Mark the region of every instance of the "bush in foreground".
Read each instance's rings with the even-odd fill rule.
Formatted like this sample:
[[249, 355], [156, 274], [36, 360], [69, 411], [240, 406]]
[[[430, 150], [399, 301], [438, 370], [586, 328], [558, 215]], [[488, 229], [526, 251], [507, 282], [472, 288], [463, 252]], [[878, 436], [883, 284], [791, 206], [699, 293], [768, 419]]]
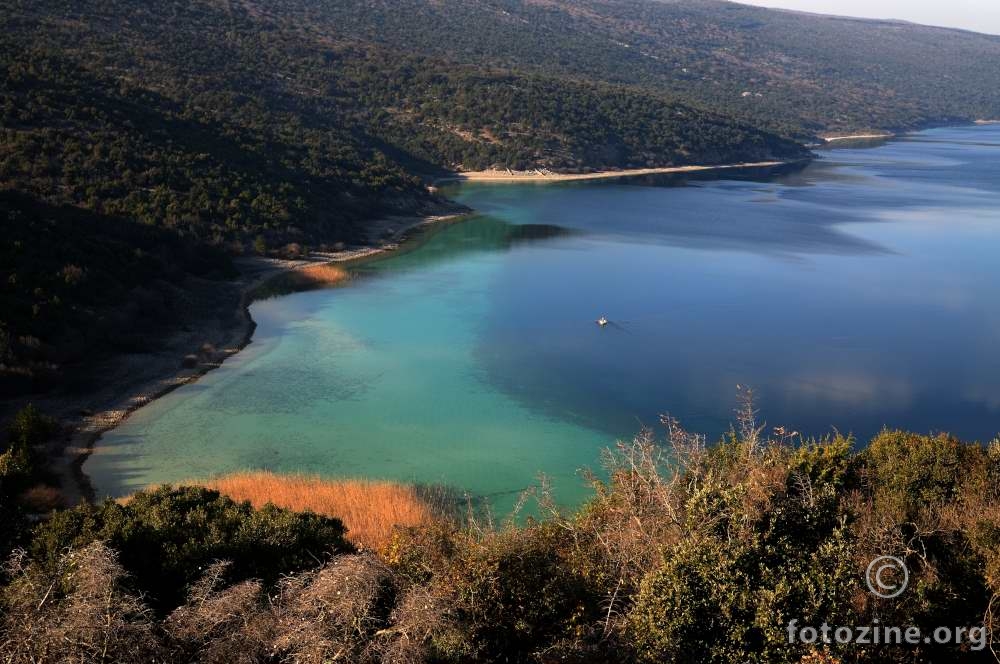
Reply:
[[184, 588], [197, 580], [212, 562], [227, 559], [233, 563], [227, 571], [227, 580], [231, 582], [254, 578], [273, 584], [282, 575], [312, 568], [336, 553], [354, 550], [344, 538], [344, 527], [339, 520], [310, 513], [298, 513], [268, 505], [256, 510], [247, 502], [237, 502], [205, 488], [165, 486], [149, 492], [138, 493], [123, 505], [110, 500], [98, 505], [86, 505], [57, 513], [35, 531], [31, 547], [32, 559], [55, 571], [64, 552], [80, 549], [95, 541], [103, 542], [119, 553], [119, 562], [158, 610], [172, 609], [184, 601]]
[[119, 563], [115, 552], [102, 543], [94, 542], [84, 547], [59, 556], [51, 570], [31, 565], [20, 555], [9, 561], [9, 571], [14, 579], [4, 592], [3, 635], [0, 639], [0, 659], [11, 662], [107, 662], [156, 661], [163, 652], [153, 616], [138, 594], [127, 588], [125, 571]]
[[[14, 546], [23, 544], [27, 521], [26, 510], [23, 504], [26, 491], [42, 477], [38, 447], [44, 444], [57, 428], [55, 421], [44, 415], [34, 406], [29, 404], [16, 413], [4, 434], [0, 434], [0, 556], [6, 557]], [[39, 487], [35, 494], [44, 490]]]
[[[76, 661], [132, 661], [128, 648], [168, 662], [342, 662], [399, 664], [472, 662], [807, 663], [993, 661], [993, 610], [1000, 588], [1000, 444], [967, 445], [947, 436], [884, 431], [859, 453], [844, 436], [804, 442], [780, 429], [767, 436], [747, 405], [736, 430], [712, 447], [668, 418], [663, 441], [646, 432], [606, 453], [604, 475], [591, 477], [595, 497], [574, 514], [561, 512], [544, 489], [538, 491], [540, 517], [494, 525], [434, 521], [397, 529], [381, 552], [350, 553], [338, 520], [266, 506], [258, 510], [203, 488], [162, 489], [137, 495], [126, 506], [112, 503], [62, 512], [35, 533], [31, 557], [15, 557], [5, 591], [0, 660], [44, 660], [57, 642], [73, 642], [68, 655]], [[787, 624], [794, 619], [801, 625], [891, 625], [984, 627], [988, 643], [896, 645], [812, 644], [788, 641]], [[896, 599], [877, 599], [864, 585], [867, 563], [881, 554], [900, 557], [910, 570], [910, 587]], [[98, 657], [92, 644], [108, 644]]]

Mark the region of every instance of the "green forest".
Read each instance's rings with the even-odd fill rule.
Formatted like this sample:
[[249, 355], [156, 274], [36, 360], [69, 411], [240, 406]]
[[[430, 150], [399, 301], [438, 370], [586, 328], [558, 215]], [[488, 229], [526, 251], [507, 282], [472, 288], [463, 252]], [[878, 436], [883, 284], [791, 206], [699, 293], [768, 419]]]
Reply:
[[261, 233], [287, 238], [355, 240], [361, 220], [387, 211], [417, 209], [430, 198], [417, 176], [491, 167], [573, 169], [706, 163], [805, 156], [805, 151], [793, 142], [665, 96], [609, 83], [498, 70], [488, 66], [442, 61], [320, 30], [322, 26], [271, 17], [248, 6], [182, 2], [150, 4], [119, 0], [101, 3], [7, 2], [8, 26], [3, 35], [3, 141], [0, 154], [0, 179], [6, 187], [167, 228], [216, 244]]
[[364, 221], [380, 214], [426, 210], [436, 203], [424, 186], [428, 179], [452, 170], [544, 168], [567, 171], [798, 158], [809, 153], [799, 144], [827, 131], [903, 128], [1000, 116], [1000, 73], [992, 64], [1000, 53], [1000, 38], [919, 26], [801, 15], [715, 2], [499, 2], [246, 1], [94, 2], [3, 0], [5, 28], [0, 38], [0, 187], [167, 229], [212, 245], [249, 248], [262, 233], [275, 246], [289, 242], [348, 242], [363, 237]]
[[772, 10], [717, 0], [552, 0], [536, 2], [522, 0], [466, 1], [461, 0], [378, 2], [368, 0], [316, 3], [305, 0], [286, 0], [280, 3], [256, 3], [260, 11], [310, 24], [332, 33], [359, 36], [388, 47], [398, 47], [447, 59], [629, 85], [667, 95], [806, 141], [817, 133], [907, 129], [1000, 116], [1000, 70], [994, 65], [1000, 54], [1000, 37], [893, 21], [876, 21]]

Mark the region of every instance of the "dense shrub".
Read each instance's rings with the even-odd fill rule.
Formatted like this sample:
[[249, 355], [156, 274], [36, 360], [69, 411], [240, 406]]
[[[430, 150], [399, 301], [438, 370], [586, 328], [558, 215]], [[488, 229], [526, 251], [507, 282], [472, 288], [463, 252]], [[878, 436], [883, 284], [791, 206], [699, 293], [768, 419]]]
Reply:
[[903, 522], [916, 520], [929, 509], [939, 508], [953, 502], [963, 502], [970, 497], [968, 491], [988, 490], [982, 472], [987, 461], [982, 447], [966, 445], [947, 434], [923, 436], [907, 432], [886, 430], [877, 435], [855, 461], [856, 472], [868, 486], [874, 508], [881, 513], [891, 515], [896, 521]]
[[564, 530], [552, 523], [495, 533], [465, 545], [444, 582], [455, 590], [455, 607], [468, 636], [473, 651], [492, 661], [527, 661], [543, 651], [572, 649], [574, 641], [597, 619], [597, 598], [579, 574], [565, 562], [566, 553], [570, 543]]
[[[128, 661], [127, 648], [169, 661], [225, 662], [326, 661], [403, 664], [468, 662], [803, 663], [993, 661], [988, 651], [961, 644], [857, 645], [789, 643], [786, 627], [793, 618], [802, 626], [912, 625], [928, 631], [937, 626], [985, 626], [990, 640], [997, 625], [991, 611], [1000, 593], [1000, 443], [965, 445], [947, 436], [885, 431], [858, 453], [848, 437], [803, 442], [781, 430], [766, 436], [748, 402], [734, 431], [713, 447], [666, 418], [666, 440], [658, 442], [649, 430], [605, 454], [606, 473], [592, 478], [595, 496], [577, 513], [563, 514], [542, 486], [536, 517], [498, 526], [473, 516], [466, 527], [444, 522], [398, 529], [383, 553], [329, 555], [347, 549], [339, 521], [266, 507], [258, 512], [203, 488], [166, 488], [138, 495], [125, 505], [112, 502], [62, 512], [36, 531], [30, 557], [16, 556], [8, 566], [12, 580], [3, 594], [6, 614], [0, 654], [15, 661], [46, 657], [60, 640], [73, 639], [69, 653], [76, 661]], [[896, 599], [878, 599], [863, 583], [867, 563], [879, 555], [899, 555], [910, 569], [910, 587]], [[93, 654], [98, 641], [109, 648], [103, 660]]]
[[56, 430], [55, 422], [41, 413], [34, 405], [30, 404], [16, 413], [6, 433], [5, 440], [0, 448], [0, 495], [11, 494], [23, 488], [22, 484], [30, 480], [35, 469], [36, 455], [34, 448], [45, 443]]
[[843, 529], [832, 532], [818, 547], [796, 550], [791, 542], [780, 552], [769, 546], [765, 538], [748, 542], [715, 538], [686, 540], [665, 555], [665, 565], [645, 578], [630, 617], [629, 631], [641, 662], [797, 662], [806, 652], [787, 643], [786, 625], [792, 617], [809, 624], [848, 624], [850, 601], [857, 588], [850, 537]]
[[5, 557], [15, 545], [21, 544], [27, 528], [25, 509], [18, 499], [38, 478], [41, 467], [37, 447], [44, 444], [56, 430], [56, 424], [52, 419], [44, 415], [35, 407], [30, 404], [16, 413], [5, 435], [0, 437], [0, 556]]
[[[574, 544], [572, 534], [550, 519], [542, 523], [532, 522], [521, 527], [485, 528], [476, 522], [464, 531], [445, 524], [399, 530], [387, 550], [387, 558], [406, 590], [394, 614], [394, 630], [399, 635], [421, 634], [423, 638], [416, 649], [409, 643], [404, 659], [414, 662], [414, 649], [431, 661], [530, 661], [544, 652], [547, 661], [569, 661], [588, 648], [600, 609], [594, 587], [569, 561]], [[399, 641], [388, 648], [393, 652], [403, 652]]]
[[[644, 483], [660, 487], [665, 510], [680, 527], [663, 549], [662, 563], [644, 577], [625, 627], [640, 662], [796, 662], [808, 651], [788, 644], [785, 626], [792, 617], [810, 624], [841, 624], [850, 617], [850, 604], [858, 583], [853, 564], [853, 537], [845, 523], [846, 514], [836, 491], [846, 475], [849, 440], [838, 437], [793, 448], [760, 439], [760, 430], [751, 424], [710, 451], [688, 445], [675, 445], [675, 454], [686, 470], [665, 485], [670, 473], [647, 467]], [[632, 455], [648, 456], [647, 441], [625, 451]], [[682, 442], [690, 438], [675, 430], [674, 437]], [[613, 482], [634, 481], [635, 477], [617, 477]]]
[[[838, 435], [821, 441], [798, 442], [779, 428], [771, 438], [755, 422], [752, 404], [741, 410], [741, 427], [711, 448], [667, 418], [667, 446], [660, 447], [647, 432], [608, 455], [609, 482], [596, 482], [597, 497], [573, 518], [562, 520], [580, 544], [571, 561], [605, 597], [610, 634], [640, 662], [793, 662], [834, 653], [841, 661], [939, 661], [961, 654], [983, 657], [964, 646], [885, 646], [862, 649], [831, 644], [820, 652], [809, 645], [789, 643], [785, 627], [794, 618], [807, 625], [890, 624], [921, 627], [926, 633], [943, 624], [992, 627], [991, 608], [998, 589], [1000, 502], [997, 465], [999, 447], [962, 444], [949, 437], [884, 431], [863, 452], [852, 454], [853, 441]], [[863, 581], [867, 563], [881, 554], [903, 557], [912, 573], [909, 591], [897, 600], [881, 600], [868, 593]]]
[[[884, 431], [873, 439], [868, 447], [852, 459], [851, 481], [856, 490], [850, 505], [861, 558], [870, 560], [878, 555], [894, 555], [905, 561], [910, 574], [909, 591], [893, 602], [868, 601], [863, 613], [868, 616], [878, 615], [897, 624], [913, 624], [928, 630], [942, 624], [985, 625], [993, 628], [992, 607], [1000, 587], [1000, 577], [995, 573], [1000, 563], [1000, 540], [997, 536], [1000, 525], [1000, 456], [996, 441], [988, 446], [965, 444], [946, 434], [924, 436], [900, 431]], [[920, 656], [929, 659], [948, 657], [948, 649], [931, 644], [917, 649]]]
[[195, 487], [173, 488], [167, 486], [137, 494], [124, 504], [109, 500], [99, 505], [85, 505], [58, 513], [36, 531], [31, 549], [32, 556], [52, 569], [66, 550], [79, 548], [93, 541], [103, 541], [120, 553], [120, 563], [159, 610], [171, 609], [183, 601], [186, 586], [198, 579], [208, 566], [216, 560], [232, 560], [226, 579], [231, 582], [254, 578], [273, 584], [281, 575], [313, 567], [337, 552], [353, 550], [344, 537], [344, 528], [339, 520], [307, 513], [296, 513], [268, 505], [257, 511], [247, 502], [239, 503], [210, 490]]
[[126, 587], [126, 573], [118, 561], [115, 552], [100, 542], [94, 542], [78, 550], [67, 552], [57, 558], [51, 571], [29, 565], [23, 556], [16, 557], [9, 565], [13, 580], [0, 597], [3, 609], [0, 619], [3, 631], [0, 635], [0, 660], [12, 662], [120, 662], [157, 661], [162, 653], [152, 614], [137, 594]]

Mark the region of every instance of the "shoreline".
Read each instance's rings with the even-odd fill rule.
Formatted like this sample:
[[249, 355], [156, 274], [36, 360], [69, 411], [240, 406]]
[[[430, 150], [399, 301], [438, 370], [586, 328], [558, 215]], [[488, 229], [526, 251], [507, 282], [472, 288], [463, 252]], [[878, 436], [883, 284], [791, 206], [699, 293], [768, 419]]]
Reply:
[[885, 140], [895, 138], [898, 134], [890, 133], [881, 133], [879, 134], [865, 134], [843, 135], [824, 137], [820, 137], [825, 143], [829, 143], [841, 141], [858, 140]]
[[[249, 345], [256, 327], [248, 308], [255, 300], [273, 295], [265, 290], [270, 286], [286, 285], [272, 294], [284, 294], [340, 283], [336, 277], [325, 283], [320, 279], [288, 280], [289, 275], [324, 266], [346, 266], [384, 257], [399, 250], [421, 230], [430, 226], [461, 219], [473, 211], [465, 209], [434, 215], [388, 215], [372, 221], [364, 244], [335, 252], [313, 252], [301, 259], [255, 257], [236, 260], [241, 276], [223, 286], [238, 289], [237, 315], [240, 323], [217, 338], [210, 353], [200, 354], [197, 365], [185, 367], [182, 360], [195, 347], [189, 344], [182, 351], [175, 339], [168, 339], [152, 361], [159, 363], [150, 371], [153, 375], [128, 386], [92, 409], [86, 397], [70, 395], [39, 400], [55, 402], [57, 418], [68, 432], [57, 444], [50, 446], [50, 469], [60, 482], [60, 489], [68, 505], [95, 501], [96, 490], [83, 467], [105, 433], [116, 428], [137, 410], [185, 385], [195, 382]], [[696, 165], [566, 174], [532, 172], [506, 173], [491, 171], [468, 172], [436, 179], [431, 186], [449, 182], [559, 182], [610, 179], [634, 176], [775, 167], [810, 160], [806, 158], [797, 160], [754, 162], [706, 166]], [[196, 336], [208, 336], [220, 330], [206, 330], [209, 321], [200, 321]], [[125, 357], [111, 357], [111, 365], [130, 361]]]
[[[373, 223], [366, 244], [335, 252], [314, 252], [301, 259], [292, 260], [257, 257], [236, 260], [241, 275], [224, 286], [238, 290], [236, 301], [238, 324], [226, 330], [215, 330], [207, 319], [195, 330], [175, 335], [204, 337], [217, 336], [209, 352], [199, 353], [196, 366], [185, 366], [184, 360], [195, 347], [169, 338], [160, 353], [147, 360], [157, 364], [150, 370], [153, 375], [128, 387], [90, 412], [86, 396], [76, 395], [53, 396], [40, 401], [53, 401], [63, 413], [57, 418], [69, 432], [50, 450], [50, 469], [58, 480], [67, 505], [95, 501], [95, 489], [83, 467], [104, 434], [120, 425], [135, 411], [182, 386], [195, 382], [252, 343], [252, 339], [256, 326], [249, 309], [268, 286], [290, 275], [332, 265], [347, 266], [391, 253], [427, 226], [459, 220], [470, 211], [457, 211], [440, 215], [383, 217]], [[311, 278], [304, 281], [302, 290], [336, 284], [337, 280], [326, 281]], [[120, 356], [110, 358], [110, 364], [127, 364], [131, 358]], [[382, 241], [374, 241], [371, 236], [381, 236]]]
[[715, 165], [692, 165], [619, 170], [615, 171], [599, 171], [591, 173], [557, 173], [542, 169], [527, 171], [513, 171], [487, 170], [460, 172], [453, 175], [435, 179], [434, 185], [455, 182], [563, 182], [621, 178], [648, 175], [702, 172], [748, 168], [762, 168], [786, 165], [805, 160], [782, 160]]
[[[313, 252], [301, 259], [291, 260], [261, 257], [237, 259], [241, 276], [227, 282], [206, 284], [202, 288], [237, 291], [229, 301], [236, 304], [238, 324], [221, 330], [212, 327], [209, 319], [194, 321], [194, 332], [184, 325], [184, 332], [175, 329], [156, 351], [142, 356], [147, 375], [133, 380], [123, 388], [109, 388], [96, 395], [68, 394], [44, 395], [32, 401], [54, 415], [66, 432], [49, 446], [49, 467], [69, 505], [95, 500], [95, 490], [83, 467], [103, 434], [117, 427], [138, 409], [184, 385], [195, 382], [250, 344], [256, 327], [248, 308], [259, 298], [335, 285], [340, 279], [328, 279], [320, 269], [318, 278], [292, 279], [293, 287], [270, 293], [264, 292], [266, 288], [297, 272], [325, 266], [344, 266], [384, 257], [405, 249], [416, 232], [429, 226], [458, 220], [474, 212], [454, 204], [452, 208], [435, 215], [398, 215], [382, 217], [372, 222], [364, 244], [335, 252]], [[448, 182], [548, 183], [622, 178], [632, 176], [685, 173], [773, 167], [811, 161], [812, 157], [802, 159], [717, 165], [696, 165], [566, 174], [533, 171], [529, 172], [475, 171], [437, 178], [430, 186]], [[216, 334], [211, 352], [200, 352], [196, 366], [186, 366], [181, 360], [201, 343], [191, 345], [192, 337], [204, 338]], [[133, 378], [128, 371], [137, 358], [127, 355], [109, 357], [107, 364], [126, 381]], [[844, 140], [891, 139], [898, 134], [860, 134], [822, 138], [828, 143]], [[975, 125], [1000, 124], [1000, 120], [976, 120]], [[188, 345], [182, 350], [176, 339], [184, 334]], [[114, 378], [106, 383], [113, 386], [119, 384]]]

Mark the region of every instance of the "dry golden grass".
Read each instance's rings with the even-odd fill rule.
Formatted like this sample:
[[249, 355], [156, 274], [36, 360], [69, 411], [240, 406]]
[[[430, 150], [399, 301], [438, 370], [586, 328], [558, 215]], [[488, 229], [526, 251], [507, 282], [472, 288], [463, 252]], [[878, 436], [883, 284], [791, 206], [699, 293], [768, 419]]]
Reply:
[[342, 283], [348, 280], [349, 276], [348, 272], [342, 268], [338, 266], [326, 263], [312, 265], [293, 271], [291, 274], [309, 284], [320, 285], [333, 285]]
[[255, 288], [251, 293], [251, 300], [263, 299], [290, 293], [343, 285], [349, 282], [351, 278], [350, 273], [342, 267], [329, 263], [317, 263], [294, 269], [288, 270], [280, 273]]
[[337, 284], [347, 280], [348, 275], [346, 269], [327, 263], [320, 263], [320, 264], [302, 268], [301, 270], [296, 270], [299, 274], [308, 279], [317, 283], [328, 284]]
[[356, 545], [380, 551], [389, 543], [393, 527], [424, 525], [441, 518], [444, 512], [441, 500], [438, 505], [413, 486], [387, 481], [353, 480], [329, 480], [307, 475], [281, 475], [266, 471], [245, 471], [195, 483], [217, 490], [221, 493], [239, 501], [248, 500], [257, 508], [269, 502], [277, 506], [299, 511], [309, 511], [341, 519], [348, 529], [347, 537]]

